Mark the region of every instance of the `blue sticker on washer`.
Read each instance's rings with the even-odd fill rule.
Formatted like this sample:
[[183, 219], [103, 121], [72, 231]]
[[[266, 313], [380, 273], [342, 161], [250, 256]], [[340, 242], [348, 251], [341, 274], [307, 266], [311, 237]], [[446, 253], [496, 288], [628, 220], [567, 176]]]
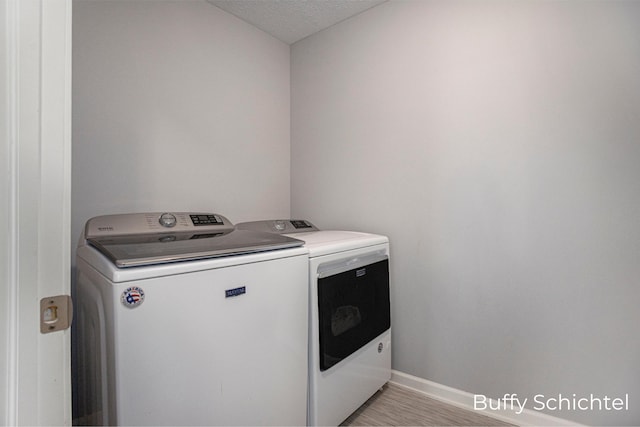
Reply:
[[134, 308], [138, 306], [144, 302], [145, 295], [143, 290], [137, 286], [133, 286], [128, 288], [122, 293], [121, 297], [121, 301], [123, 305], [130, 308]]

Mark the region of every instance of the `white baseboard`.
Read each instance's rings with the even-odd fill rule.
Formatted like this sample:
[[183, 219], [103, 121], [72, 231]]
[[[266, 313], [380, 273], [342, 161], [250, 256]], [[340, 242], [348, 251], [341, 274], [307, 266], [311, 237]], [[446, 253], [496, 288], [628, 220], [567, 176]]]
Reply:
[[[515, 410], [505, 409], [495, 410], [483, 409], [485, 410], [474, 409], [474, 394], [460, 390], [401, 372], [393, 370], [390, 382], [400, 386], [412, 389], [434, 399], [493, 418], [520, 426], [581, 426], [581, 424], [549, 415], [541, 412], [529, 409], [524, 409], [519, 415]], [[498, 407], [497, 401], [491, 400], [494, 404], [488, 407]]]

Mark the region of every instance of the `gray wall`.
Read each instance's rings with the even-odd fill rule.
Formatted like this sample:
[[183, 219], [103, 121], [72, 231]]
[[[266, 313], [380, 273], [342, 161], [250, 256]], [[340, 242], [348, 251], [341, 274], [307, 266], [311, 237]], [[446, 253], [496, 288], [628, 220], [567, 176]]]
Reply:
[[552, 415], [591, 424], [640, 424], [640, 286], [640, 2], [482, 1], [391, 1], [292, 46], [292, 215], [312, 220], [322, 227], [363, 230], [390, 235], [392, 251], [393, 368], [452, 387], [497, 398], [506, 394], [556, 396], [630, 396], [629, 411], [555, 411]]
[[289, 46], [204, 1], [83, 1], [74, 1], [73, 32], [73, 122], [72, 243], [75, 247], [81, 229], [88, 218], [99, 214], [145, 211], [213, 211], [227, 216], [234, 222], [265, 217], [288, 217], [290, 200], [289, 177], [290, 137]]

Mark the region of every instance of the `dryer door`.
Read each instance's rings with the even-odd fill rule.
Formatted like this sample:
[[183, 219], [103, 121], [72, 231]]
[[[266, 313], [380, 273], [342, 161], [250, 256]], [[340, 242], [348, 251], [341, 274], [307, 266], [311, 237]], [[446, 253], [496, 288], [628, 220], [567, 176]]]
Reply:
[[320, 370], [325, 371], [349, 356], [390, 328], [389, 271], [389, 257], [379, 255], [358, 265], [334, 265], [324, 269], [320, 268], [318, 279], [318, 303]]

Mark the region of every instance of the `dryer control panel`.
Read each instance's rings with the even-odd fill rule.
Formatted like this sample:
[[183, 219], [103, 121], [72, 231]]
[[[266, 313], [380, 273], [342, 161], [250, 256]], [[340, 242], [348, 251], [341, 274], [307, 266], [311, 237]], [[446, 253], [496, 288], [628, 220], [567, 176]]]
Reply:
[[212, 213], [166, 212], [156, 212], [152, 213], [139, 213], [108, 215], [91, 218], [86, 224], [85, 231], [85, 238], [109, 237], [116, 236], [149, 234], [153, 234], [169, 232], [173, 233], [188, 232], [213, 232], [217, 233], [233, 231], [234, 226], [228, 219], [221, 215]]
[[319, 231], [319, 229], [310, 222], [306, 220], [290, 219], [280, 219], [276, 220], [265, 220], [241, 223], [236, 225], [236, 229], [258, 231], [282, 234], [300, 233], [303, 232]]

